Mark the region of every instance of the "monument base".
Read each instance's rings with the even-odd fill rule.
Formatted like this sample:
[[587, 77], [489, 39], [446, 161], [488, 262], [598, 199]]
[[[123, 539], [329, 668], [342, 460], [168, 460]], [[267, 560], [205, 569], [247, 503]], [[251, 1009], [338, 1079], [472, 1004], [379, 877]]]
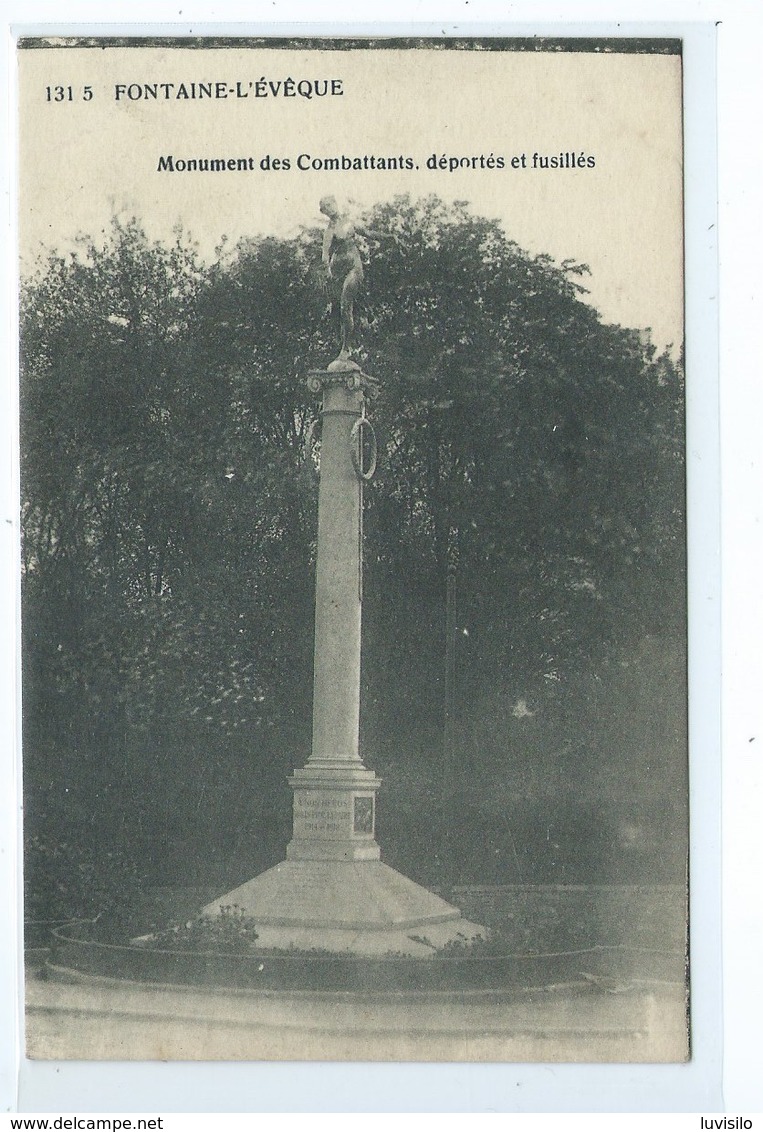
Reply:
[[449, 943], [466, 943], [486, 934], [484, 929], [462, 917], [458, 909], [378, 860], [286, 860], [204, 907], [202, 915], [213, 917], [220, 914], [220, 907], [236, 905], [253, 920], [258, 934], [257, 949], [320, 950], [374, 957], [392, 954], [420, 958], [430, 956]]
[[311, 950], [378, 958], [389, 954], [414, 958], [430, 957], [449, 943], [466, 943], [486, 934], [485, 929], [463, 918], [457, 908], [381, 862], [379, 846], [375, 839], [375, 797], [382, 781], [358, 759], [315, 758], [288, 778], [294, 792], [293, 838], [287, 846], [286, 860], [209, 904], [202, 912], [202, 916], [218, 917], [221, 907], [236, 905], [253, 921], [258, 934], [257, 948]]

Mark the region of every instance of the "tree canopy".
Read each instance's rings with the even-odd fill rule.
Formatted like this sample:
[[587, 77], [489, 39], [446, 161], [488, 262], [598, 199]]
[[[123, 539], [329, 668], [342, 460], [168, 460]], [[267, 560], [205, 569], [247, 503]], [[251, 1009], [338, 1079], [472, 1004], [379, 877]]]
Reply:
[[[362, 747], [366, 762], [390, 781], [380, 807], [380, 833], [386, 858], [427, 881], [437, 877], [442, 846], [457, 802], [462, 880], [610, 876], [613, 845], [635, 877], [654, 864], [654, 846], [684, 849], [675, 827], [685, 821], [683, 382], [681, 365], [635, 330], [604, 324], [585, 296], [586, 266], [527, 254], [493, 221], [473, 215], [466, 204], [398, 198], [372, 210], [366, 292], [360, 303], [363, 368], [380, 380], [381, 395], [370, 409], [383, 460], [366, 502]], [[32, 857], [45, 901], [78, 902], [71, 874], [121, 861], [129, 875], [144, 861], [153, 880], [232, 883], [279, 859], [291, 828], [286, 773], [309, 755], [317, 492], [304, 441], [318, 408], [304, 379], [336, 354], [335, 332], [318, 281], [321, 231], [306, 229], [293, 239], [249, 239], [206, 263], [181, 231], [170, 245], [150, 242], [138, 221], [115, 221], [109, 231], [68, 257], [54, 254], [22, 288], [21, 364], [25, 780]], [[445, 579], [449, 566], [457, 576], [457, 726], [459, 778], [441, 783]], [[49, 864], [65, 843], [74, 863], [58, 871]]]

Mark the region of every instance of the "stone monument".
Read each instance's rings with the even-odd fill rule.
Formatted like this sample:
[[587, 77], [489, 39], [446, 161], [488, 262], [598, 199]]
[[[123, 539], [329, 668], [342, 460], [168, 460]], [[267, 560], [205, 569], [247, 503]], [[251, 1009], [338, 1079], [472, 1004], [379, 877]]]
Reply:
[[[474, 939], [485, 931], [462, 917], [458, 909], [383, 863], [375, 836], [376, 794], [382, 782], [364, 765], [359, 752], [363, 489], [375, 467], [375, 438], [366, 414], [366, 400], [376, 395], [378, 385], [351, 359], [354, 297], [362, 280], [362, 266], [352, 226], [340, 213], [333, 198], [324, 198], [320, 208], [330, 218], [322, 252], [329, 290], [340, 303], [341, 353], [326, 369], [309, 372], [308, 388], [322, 399], [316, 592], [312, 753], [305, 766], [288, 779], [293, 790], [293, 834], [283, 862], [218, 899], [203, 910], [205, 916], [219, 915], [221, 906], [236, 904], [255, 920], [259, 947], [313, 949], [377, 956], [392, 952], [412, 956], [428, 956], [450, 941]], [[364, 467], [364, 432], [372, 443], [369, 467]]]

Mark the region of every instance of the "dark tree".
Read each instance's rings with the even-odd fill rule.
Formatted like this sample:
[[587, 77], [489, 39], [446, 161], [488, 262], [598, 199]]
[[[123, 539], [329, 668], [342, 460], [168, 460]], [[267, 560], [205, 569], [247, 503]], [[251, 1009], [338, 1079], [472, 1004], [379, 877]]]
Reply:
[[[634, 330], [605, 325], [584, 297], [585, 266], [526, 255], [496, 223], [438, 201], [401, 198], [375, 209], [364, 225], [377, 234], [365, 267], [367, 291], [356, 303], [363, 366], [383, 388], [371, 411], [384, 459], [366, 498], [363, 737], [366, 761], [389, 780], [381, 808], [386, 857], [424, 880], [435, 875], [448, 814], [440, 810], [445, 581], [449, 566], [458, 579], [457, 732], [461, 779], [445, 784], [457, 802], [462, 877], [506, 879], [611, 877], [615, 846], [634, 877], [660, 861], [674, 871], [683, 846], [675, 825], [685, 821], [684, 694], [683, 393], [681, 367]], [[305, 458], [305, 436], [317, 410], [304, 377], [335, 355], [334, 329], [320, 287], [320, 230], [306, 230], [295, 240], [248, 240], [206, 266], [181, 233], [171, 246], [152, 244], [134, 221], [66, 259], [54, 256], [24, 288], [22, 312], [22, 459], [25, 772], [32, 890], [39, 906], [75, 910], [133, 883], [139, 861], [153, 880], [214, 883], [240, 880], [279, 858], [290, 830], [286, 772], [309, 754], [316, 487]]]

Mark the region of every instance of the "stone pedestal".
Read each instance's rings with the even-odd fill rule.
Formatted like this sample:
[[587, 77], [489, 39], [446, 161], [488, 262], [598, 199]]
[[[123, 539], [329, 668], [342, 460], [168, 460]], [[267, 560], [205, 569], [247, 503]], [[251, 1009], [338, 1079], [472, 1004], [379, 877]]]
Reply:
[[293, 811], [293, 838], [287, 848], [287, 860], [379, 860], [381, 850], [375, 840], [375, 794], [382, 782], [359, 762], [358, 767], [329, 769], [315, 767], [309, 764], [297, 772], [288, 780], [294, 792]]
[[463, 919], [458, 909], [383, 864], [375, 837], [375, 798], [381, 782], [362, 762], [358, 748], [359, 720], [362, 586], [362, 514], [364, 477], [361, 435], [366, 393], [375, 394], [375, 384], [351, 362], [338, 359], [328, 370], [311, 372], [307, 382], [312, 391], [323, 396], [316, 587], [313, 729], [312, 753], [305, 767], [295, 771], [289, 781], [294, 793], [293, 837], [287, 848], [286, 861], [220, 898], [203, 910], [206, 915], [217, 915], [221, 906], [236, 904], [255, 920], [261, 947], [313, 948], [378, 956], [390, 952], [421, 956], [431, 953], [451, 940], [469, 940], [483, 933], [480, 927]]

